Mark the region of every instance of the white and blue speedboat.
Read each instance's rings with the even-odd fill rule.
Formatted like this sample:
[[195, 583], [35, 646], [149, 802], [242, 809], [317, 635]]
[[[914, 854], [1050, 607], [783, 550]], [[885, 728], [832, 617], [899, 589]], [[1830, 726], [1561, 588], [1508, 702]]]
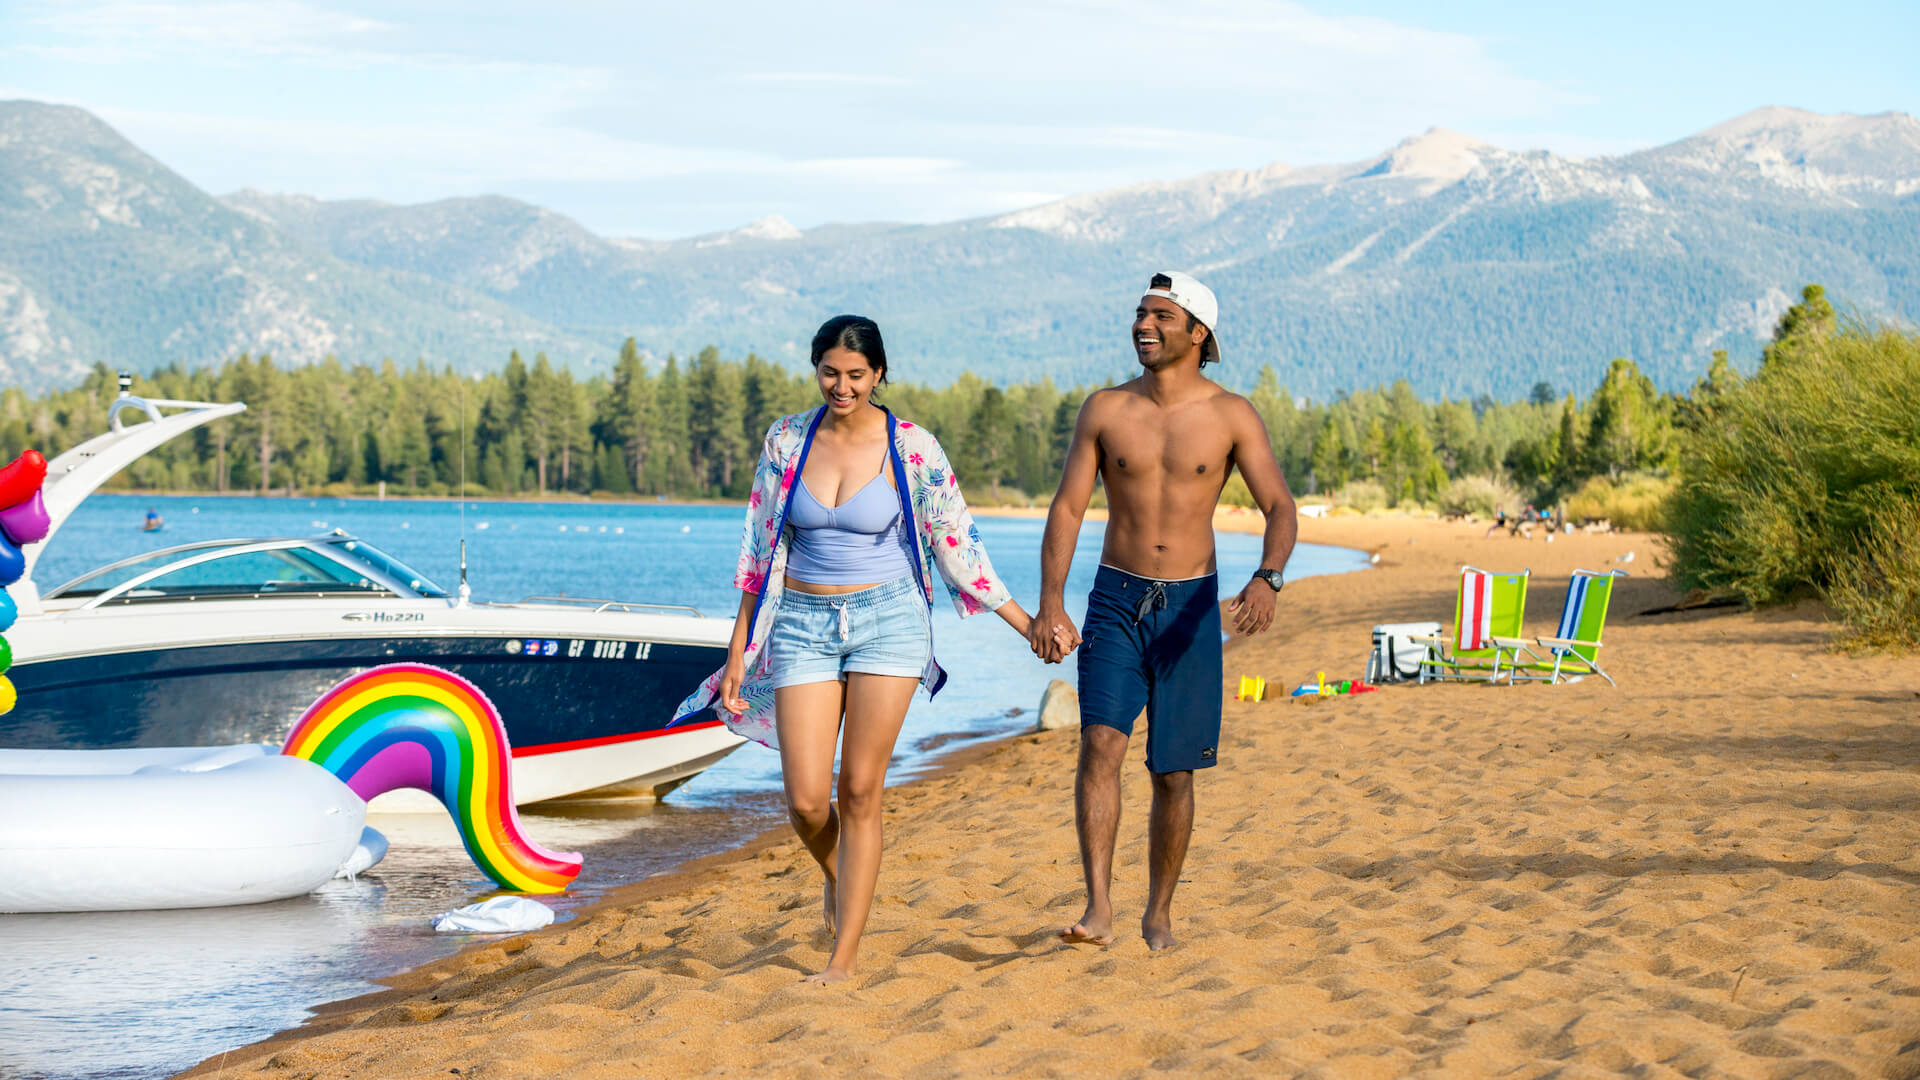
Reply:
[[[611, 600], [533, 597], [511, 603], [472, 601], [463, 584], [451, 594], [388, 553], [339, 531], [315, 536], [242, 538], [185, 544], [120, 560], [42, 592], [32, 576], [40, 544], [28, 549], [26, 575], [8, 589], [22, 615], [8, 635], [19, 702], [0, 722], [0, 746], [27, 749], [102, 749], [279, 743], [307, 705], [343, 677], [380, 664], [415, 660], [451, 670], [483, 689], [504, 719], [513, 750], [515, 801], [663, 794], [733, 751], [742, 741], [715, 720], [665, 728], [684, 691], [723, 663], [733, 621], [684, 608]], [[105, 480], [154, 448], [203, 424], [244, 410], [245, 405], [148, 400], [131, 395], [124, 377], [105, 433], [50, 461], [43, 495], [55, 530]], [[375, 809], [408, 809], [405, 792], [395, 792]], [[147, 423], [121, 424], [121, 414], [130, 408], [146, 414]], [[422, 794], [415, 809], [438, 808]]]

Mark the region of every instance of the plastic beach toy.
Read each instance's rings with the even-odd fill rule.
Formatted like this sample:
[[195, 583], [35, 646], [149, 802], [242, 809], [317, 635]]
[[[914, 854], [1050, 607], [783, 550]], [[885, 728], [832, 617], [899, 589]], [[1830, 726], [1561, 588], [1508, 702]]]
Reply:
[[550, 852], [524, 836], [510, 792], [510, 751], [504, 728], [491, 702], [472, 684], [449, 671], [423, 664], [399, 663], [374, 668], [341, 682], [307, 709], [283, 744], [282, 754], [314, 761], [346, 783], [363, 801], [398, 788], [416, 787], [435, 795], [452, 815], [470, 855], [481, 870], [506, 889], [529, 893], [564, 892], [582, 868], [580, 854]]
[[1265, 699], [1266, 683], [1265, 678], [1254, 676], [1241, 676], [1237, 699], [1242, 700], [1260, 701]]
[[1338, 692], [1336, 687], [1327, 684], [1324, 671], [1316, 672], [1316, 679], [1311, 682], [1302, 683], [1293, 693], [1293, 697], [1312, 696], [1332, 696]]
[[1311, 682], [1304, 682], [1292, 692], [1291, 697], [1326, 697], [1356, 694], [1376, 691], [1378, 687], [1356, 680], [1342, 680], [1336, 683], [1327, 682], [1324, 671], [1316, 673], [1316, 679]]

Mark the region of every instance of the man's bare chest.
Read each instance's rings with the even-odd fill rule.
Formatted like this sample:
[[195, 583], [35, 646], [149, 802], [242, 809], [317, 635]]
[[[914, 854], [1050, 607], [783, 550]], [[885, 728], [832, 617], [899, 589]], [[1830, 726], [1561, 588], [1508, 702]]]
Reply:
[[1103, 468], [1113, 477], [1217, 478], [1226, 468], [1233, 443], [1220, 420], [1204, 415], [1169, 420], [1151, 417], [1120, 417], [1104, 427], [1099, 439]]

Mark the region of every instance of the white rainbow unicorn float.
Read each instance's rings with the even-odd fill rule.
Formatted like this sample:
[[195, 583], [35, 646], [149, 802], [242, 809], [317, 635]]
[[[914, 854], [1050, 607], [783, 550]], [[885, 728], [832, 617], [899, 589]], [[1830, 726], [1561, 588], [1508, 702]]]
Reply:
[[248, 904], [302, 895], [337, 877], [364, 871], [385, 855], [386, 840], [365, 824], [368, 800], [388, 791], [416, 787], [436, 796], [451, 813], [471, 858], [501, 888], [524, 893], [564, 892], [582, 867], [579, 854], [549, 852], [524, 835], [510, 793], [509, 747], [498, 715], [479, 689], [448, 671], [421, 664], [394, 664], [368, 670], [342, 681], [307, 709], [277, 754], [269, 746], [88, 751], [0, 751], [0, 912], [127, 910]]
[[[501, 888], [522, 893], [564, 892], [582, 868], [579, 854], [550, 852], [524, 836], [511, 795], [511, 749], [498, 712], [479, 689], [451, 672], [425, 664], [401, 663], [372, 668], [343, 680], [306, 709], [277, 753], [268, 745], [84, 751], [0, 750], [0, 913], [156, 909], [246, 904], [302, 896], [336, 877], [360, 873], [384, 857], [387, 841], [365, 823], [368, 801], [389, 791], [414, 787], [435, 796], [452, 815], [471, 858]], [[0, 588], [19, 576], [21, 547], [47, 535], [39, 492], [47, 464], [30, 450], [0, 470]], [[12, 651], [0, 636], [0, 714], [12, 708], [15, 691], [5, 677]], [[0, 589], [0, 634], [14, 623], [14, 608]]]

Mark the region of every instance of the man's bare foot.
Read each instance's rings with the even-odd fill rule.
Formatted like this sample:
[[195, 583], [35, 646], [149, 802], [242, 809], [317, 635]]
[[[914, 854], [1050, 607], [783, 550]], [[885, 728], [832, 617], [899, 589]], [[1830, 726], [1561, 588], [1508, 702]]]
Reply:
[[830, 935], [837, 934], [836, 918], [837, 910], [837, 895], [836, 882], [833, 876], [829, 875], [825, 879], [823, 889], [823, 915], [827, 931]]
[[811, 975], [802, 980], [804, 984], [825, 985], [844, 981], [852, 977], [853, 971], [845, 970], [830, 966], [821, 972]]
[[1058, 936], [1066, 943], [1088, 943], [1104, 946], [1110, 944], [1113, 939], [1110, 914], [1098, 915], [1090, 911], [1081, 920], [1072, 926], [1058, 932]]
[[1160, 923], [1142, 919], [1142, 933], [1150, 951], [1158, 951], [1175, 946], [1177, 942], [1171, 931], [1170, 922]]

